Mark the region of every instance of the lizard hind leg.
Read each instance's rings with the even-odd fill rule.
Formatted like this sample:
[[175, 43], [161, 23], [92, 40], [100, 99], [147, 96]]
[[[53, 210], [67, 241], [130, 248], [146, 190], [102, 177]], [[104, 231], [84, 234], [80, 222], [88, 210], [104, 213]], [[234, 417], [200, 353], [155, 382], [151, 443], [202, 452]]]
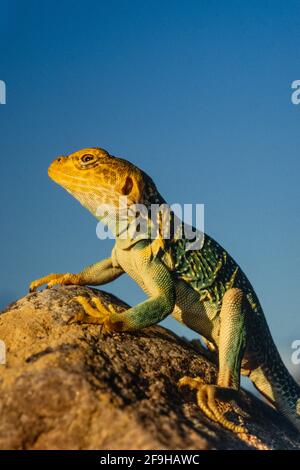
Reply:
[[240, 379], [241, 360], [243, 355], [246, 343], [245, 314], [245, 310], [243, 307], [243, 294], [240, 289], [230, 288], [224, 295], [220, 315], [219, 354], [219, 366], [218, 381], [216, 385], [212, 384], [204, 384], [200, 378], [183, 377], [179, 382], [179, 387], [186, 386], [197, 391], [197, 403], [202, 412], [210, 419], [220, 424], [225, 428], [230, 430], [238, 434], [247, 432], [244, 427], [236, 424], [225, 417], [224, 406], [231, 400], [236, 398], [239, 389]]

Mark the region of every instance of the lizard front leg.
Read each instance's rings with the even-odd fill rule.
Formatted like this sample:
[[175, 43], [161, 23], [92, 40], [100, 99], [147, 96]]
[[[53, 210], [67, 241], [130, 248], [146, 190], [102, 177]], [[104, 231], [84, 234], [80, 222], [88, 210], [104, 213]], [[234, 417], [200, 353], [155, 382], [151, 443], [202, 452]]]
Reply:
[[97, 323], [101, 323], [106, 331], [129, 331], [141, 329], [156, 324], [162, 320], [173, 311], [175, 300], [175, 289], [173, 280], [168, 270], [160, 261], [156, 259], [139, 265], [140, 270], [139, 274], [147, 288], [150, 297], [145, 301], [120, 313], [115, 311], [111, 305], [105, 306], [97, 297], [91, 298], [93, 305], [83, 296], [74, 297], [72, 300], [81, 304], [86, 314], [89, 316], [97, 318]]
[[247, 431], [242, 427], [237, 425], [227, 419], [219, 410], [216, 400], [225, 401], [235, 398], [240, 386], [240, 374], [242, 357], [245, 349], [246, 343], [245, 311], [243, 299], [243, 293], [240, 289], [234, 288], [230, 288], [224, 295], [220, 315], [219, 352], [219, 369], [217, 385], [209, 384], [204, 384], [200, 378], [183, 377], [179, 382], [179, 386], [188, 386], [193, 389], [197, 389], [197, 401], [200, 408], [209, 418], [221, 424], [226, 428], [238, 433], [244, 433]]
[[80, 273], [74, 274], [70, 273], [60, 274], [50, 274], [34, 281], [30, 284], [29, 291], [32, 292], [36, 290], [40, 286], [47, 284], [47, 287], [52, 287], [57, 284], [64, 285], [100, 285], [108, 283], [119, 277], [124, 272], [122, 268], [113, 266], [111, 258], [108, 258], [91, 265], [82, 270]]

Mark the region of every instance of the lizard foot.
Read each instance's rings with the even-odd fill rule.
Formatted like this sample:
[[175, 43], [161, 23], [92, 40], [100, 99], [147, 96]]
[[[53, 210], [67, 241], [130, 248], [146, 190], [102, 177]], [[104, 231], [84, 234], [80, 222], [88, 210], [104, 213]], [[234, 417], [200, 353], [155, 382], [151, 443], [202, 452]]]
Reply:
[[201, 378], [193, 378], [186, 376], [179, 380], [178, 386], [180, 387], [187, 386], [192, 389], [197, 390], [197, 402], [199, 407], [204, 414], [213, 421], [219, 423], [225, 428], [230, 430], [238, 434], [247, 433], [246, 429], [228, 420], [219, 409], [216, 401], [217, 395], [224, 395], [221, 400], [229, 400], [232, 396], [234, 390], [227, 388], [220, 387], [216, 385], [208, 384], [203, 384]]
[[55, 273], [57, 274], [50, 274], [34, 281], [30, 284], [29, 288], [29, 292], [34, 292], [38, 287], [44, 285], [42, 284], [47, 284], [47, 288], [53, 287], [55, 285], [73, 285], [80, 284], [78, 275], [70, 273], [63, 274], [59, 274]]
[[111, 303], [107, 306], [97, 297], [92, 297], [91, 302], [95, 305], [91, 305], [90, 301], [86, 298], [82, 296], [77, 296], [69, 300], [70, 302], [74, 301], [78, 303], [83, 307], [84, 311], [88, 316], [93, 317], [93, 321], [90, 323], [96, 323], [101, 325], [105, 331], [110, 331], [114, 330], [112, 322], [110, 321], [110, 317], [111, 313], [116, 313], [114, 308]]

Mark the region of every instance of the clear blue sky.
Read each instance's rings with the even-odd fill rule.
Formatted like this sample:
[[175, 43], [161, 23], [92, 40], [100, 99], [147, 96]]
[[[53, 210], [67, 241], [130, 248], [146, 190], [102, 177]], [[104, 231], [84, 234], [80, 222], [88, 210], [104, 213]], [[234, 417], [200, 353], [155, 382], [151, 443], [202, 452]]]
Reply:
[[[168, 202], [205, 203], [206, 230], [228, 249], [248, 275], [259, 295], [274, 336], [282, 352], [289, 351], [291, 340], [300, 338], [299, 240], [300, 236], [299, 197], [300, 107], [291, 104], [291, 82], [300, 78], [300, 1], [150, 1], [2, 1], [0, 15], [0, 78], [7, 83], [7, 105], [0, 106], [1, 226], [0, 236], [1, 248], [0, 303], [3, 308], [9, 301], [25, 295], [30, 281], [50, 272], [78, 271], [84, 266], [104, 257], [111, 251], [111, 242], [98, 240], [95, 234], [96, 220], [64, 191], [47, 178], [47, 166], [53, 158], [87, 146], [100, 146], [135, 163], [151, 175]], [[145, 297], [133, 282], [125, 276], [106, 288], [134, 305]]]

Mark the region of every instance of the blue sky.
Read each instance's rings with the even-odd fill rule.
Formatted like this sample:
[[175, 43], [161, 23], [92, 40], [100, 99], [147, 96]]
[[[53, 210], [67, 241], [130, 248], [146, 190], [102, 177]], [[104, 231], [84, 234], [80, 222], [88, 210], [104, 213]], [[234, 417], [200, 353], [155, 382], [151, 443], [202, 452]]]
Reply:
[[[151, 175], [168, 202], [204, 203], [206, 230], [229, 250], [248, 275], [260, 298], [273, 334], [283, 353], [289, 353], [291, 340], [300, 339], [299, 254], [300, 225], [299, 208], [299, 191], [300, 107], [291, 103], [291, 82], [300, 78], [300, 6], [298, 1], [153, 1], [149, 2], [127, 1], [42, 2], [29, 1], [2, 1], [0, 16], [0, 79], [7, 83], [7, 104], [0, 107], [1, 232], [0, 304], [2, 308], [10, 301], [25, 295], [30, 281], [50, 272], [73, 272], [108, 255], [113, 243], [96, 239], [96, 220], [64, 191], [47, 178], [47, 167], [54, 157], [88, 146], [100, 146], [135, 163]], [[144, 295], [130, 279], [124, 276], [106, 288], [132, 304], [142, 301]], [[179, 332], [183, 331], [173, 322], [167, 319], [166, 324]]]

